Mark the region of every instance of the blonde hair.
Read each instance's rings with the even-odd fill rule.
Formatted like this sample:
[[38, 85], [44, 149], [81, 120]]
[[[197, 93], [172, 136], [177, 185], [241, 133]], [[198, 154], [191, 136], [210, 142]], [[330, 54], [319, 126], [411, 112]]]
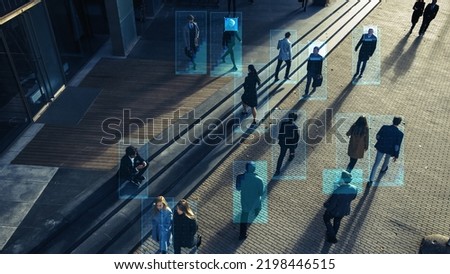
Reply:
[[158, 203], [162, 203], [163, 204], [163, 208], [164, 210], [168, 208], [169, 206], [166, 200], [163, 196], [160, 196], [156, 197], [153, 203], [152, 212], [153, 215], [158, 213], [157, 205]]

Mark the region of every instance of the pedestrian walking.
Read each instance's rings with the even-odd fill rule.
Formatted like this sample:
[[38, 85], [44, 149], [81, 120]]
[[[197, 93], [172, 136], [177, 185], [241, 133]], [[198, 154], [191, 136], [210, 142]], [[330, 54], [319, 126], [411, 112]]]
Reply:
[[246, 172], [237, 176], [236, 181], [236, 190], [241, 192], [241, 205], [242, 209], [240, 223], [240, 231], [239, 240], [243, 240], [247, 238], [248, 234], [248, 226], [250, 222], [250, 214], [254, 214], [255, 218], [259, 213], [261, 209], [261, 201], [264, 189], [263, 182], [261, 178], [256, 174], [256, 166], [254, 162], [248, 162], [246, 165]]
[[201, 244], [201, 237], [197, 234], [198, 228], [196, 217], [191, 208], [189, 204], [185, 199], [181, 199], [177, 204], [175, 209], [175, 213], [173, 217], [173, 234], [174, 254], [181, 254], [181, 247], [193, 249], [188, 253], [194, 253]]
[[[369, 28], [368, 33], [362, 35], [361, 38], [357, 44], [354, 51], [358, 51], [359, 47], [361, 47], [359, 52], [357, 64], [356, 72], [353, 77], [353, 79], [357, 77], [362, 78], [365, 70], [367, 61], [368, 61], [373, 54], [376, 48], [377, 44], [377, 38], [374, 34], [373, 35], [374, 31], [372, 28]], [[362, 63], [362, 68], [361, 66]]]
[[253, 64], [248, 65], [248, 74], [246, 77], [243, 85], [244, 89], [244, 93], [241, 98], [243, 105], [243, 115], [247, 115], [247, 107], [251, 107], [253, 118], [253, 123], [256, 124], [256, 117], [257, 113], [256, 108], [258, 104], [257, 97], [256, 85], [261, 86], [261, 81]]
[[139, 154], [136, 147], [132, 146], [128, 146], [125, 151], [125, 155], [121, 159], [118, 175], [120, 184], [128, 181], [138, 186], [146, 179], [143, 175], [148, 168], [148, 164]]
[[229, 31], [225, 30], [223, 34], [222, 43], [223, 48], [226, 49], [225, 53], [222, 55], [221, 60], [222, 58], [222, 63], [226, 63], [225, 58], [229, 54], [233, 65], [232, 71], [237, 71], [236, 63], [235, 62], [234, 49], [236, 42], [236, 38], [240, 43], [242, 40], [237, 31]]
[[369, 130], [367, 120], [365, 116], [360, 116], [354, 124], [350, 128], [346, 134], [350, 139], [348, 149], [348, 156], [350, 157], [350, 161], [346, 169], [350, 174], [356, 164], [358, 159], [362, 159], [364, 156], [364, 152], [367, 151], [369, 144]]
[[278, 60], [275, 73], [275, 81], [279, 80], [278, 76], [283, 60], [286, 64], [286, 70], [284, 79], [289, 81], [289, 74], [291, 65], [292, 53], [292, 44], [289, 39], [291, 35], [291, 33], [286, 31], [284, 39], [279, 40], [277, 44], [277, 48], [279, 51]]
[[392, 125], [383, 125], [378, 132], [376, 136], [377, 142], [375, 145], [377, 152], [375, 160], [371, 172], [368, 184], [371, 185], [378, 167], [378, 166], [384, 156], [384, 162], [381, 169], [380, 173], [385, 173], [388, 169], [389, 161], [392, 156], [394, 162], [398, 159], [401, 145], [403, 138], [404, 134], [398, 128], [402, 120], [400, 117], [394, 117]]
[[419, 31], [419, 35], [422, 36], [423, 36], [432, 20], [435, 18], [439, 10], [439, 6], [435, 3], [437, 3], [437, 0], [432, 0], [432, 3], [429, 3], [426, 7], [423, 14], [422, 24]]
[[423, 14], [425, 6], [425, 4], [424, 0], [416, 0], [416, 1], [413, 7], [413, 12], [411, 20], [412, 25], [410, 30], [409, 33], [410, 35], [419, 19]]
[[188, 58], [193, 65], [193, 70], [196, 70], [196, 64], [195, 60], [199, 45], [199, 37], [200, 33], [199, 29], [198, 24], [194, 21], [195, 19], [193, 15], [188, 15], [187, 18], [188, 21], [183, 30], [183, 35], [185, 43], [185, 53]]
[[314, 84], [319, 81], [321, 85], [322, 77], [322, 72], [323, 58], [319, 53], [319, 47], [317, 47], [317, 46], [313, 48], [313, 53], [311, 53], [308, 59], [307, 66], [307, 80], [305, 92], [304, 97], [308, 97], [309, 95], [309, 90], [312, 80], [314, 80], [313, 85], [313, 91], [311, 92], [314, 92], [317, 86], [321, 86], [318, 84]]
[[280, 125], [278, 137], [280, 149], [280, 154], [278, 158], [276, 169], [274, 176], [280, 175], [282, 163], [288, 149], [290, 151], [288, 161], [292, 161], [295, 156], [295, 149], [297, 148], [300, 136], [299, 135], [299, 130], [295, 122], [298, 116], [296, 113], [293, 112], [288, 114], [288, 120], [282, 121]]
[[156, 254], [162, 253], [163, 254], [167, 254], [168, 247], [170, 246], [171, 235], [172, 229], [172, 219], [173, 215], [171, 210], [166, 200], [163, 196], [158, 196], [154, 201], [153, 206], [151, 210], [152, 234], [152, 239], [159, 243], [159, 248], [156, 252]]
[[[349, 215], [351, 211], [351, 202], [356, 198], [357, 194], [357, 189], [354, 185], [350, 184], [352, 179], [352, 175], [347, 171], [343, 171], [341, 175], [340, 184], [333, 192], [331, 196], [327, 200], [324, 204], [324, 206], [326, 209], [323, 218], [326, 228], [326, 241], [330, 243], [337, 243], [338, 241], [336, 237], [339, 229], [342, 218]], [[333, 219], [333, 225], [331, 222]]]

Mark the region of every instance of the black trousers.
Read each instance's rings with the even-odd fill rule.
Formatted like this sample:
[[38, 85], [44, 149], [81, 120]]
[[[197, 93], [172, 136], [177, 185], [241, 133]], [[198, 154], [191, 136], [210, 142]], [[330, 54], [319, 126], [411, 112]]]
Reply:
[[[358, 58], [357, 65], [357, 67], [355, 75], [357, 75], [359, 73], [361, 76], [364, 72], [366, 67], [366, 64], [368, 60], [360, 60], [360, 58]], [[362, 68], [361, 66], [362, 63]], [[361, 72], [360, 70], [361, 68]]]
[[[337, 233], [339, 229], [342, 218], [343, 217], [336, 217], [331, 214], [328, 210], [326, 210], [323, 216], [323, 218], [327, 231], [327, 237], [332, 238], [336, 238]], [[331, 222], [332, 218], [333, 220], [333, 225]]]
[[236, 0], [228, 0], [228, 12], [230, 15], [231, 11], [231, 5], [233, 5], [233, 16], [235, 16], [236, 10]]
[[426, 19], [424, 17], [419, 31], [419, 34], [424, 34], [426, 31], [429, 25], [432, 20]]
[[[250, 222], [249, 218], [250, 212], [242, 212], [241, 215], [240, 232], [240, 236], [244, 236], [247, 235], [248, 226]], [[254, 214], [255, 212], [255, 219], [258, 215], [261, 209], [259, 208], [260, 209], [255, 209]]]
[[350, 156], [350, 161], [347, 167], [347, 171], [352, 171], [352, 170], [356, 164], [358, 159], [356, 158], [351, 158]]
[[[285, 64], [286, 62], [286, 67], [285, 78], [288, 78], [289, 76], [290, 69], [291, 65], [291, 60], [284, 60]], [[278, 79], [278, 75], [282, 64], [283, 60], [278, 59], [278, 62], [276, 67], [275, 78]]]
[[289, 149], [291, 155], [295, 153], [295, 147], [291, 146], [287, 146], [283, 145], [284, 146], [280, 146], [280, 154], [278, 158], [277, 164], [276, 171], [280, 171], [284, 158], [288, 149]]

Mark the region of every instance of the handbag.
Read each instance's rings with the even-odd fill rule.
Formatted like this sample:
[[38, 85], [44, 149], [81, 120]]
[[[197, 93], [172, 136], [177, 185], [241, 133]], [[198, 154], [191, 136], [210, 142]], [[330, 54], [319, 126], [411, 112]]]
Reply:
[[314, 77], [312, 85], [313, 88], [318, 87], [320, 87], [322, 84], [323, 80], [323, 76], [320, 74], [318, 74]]

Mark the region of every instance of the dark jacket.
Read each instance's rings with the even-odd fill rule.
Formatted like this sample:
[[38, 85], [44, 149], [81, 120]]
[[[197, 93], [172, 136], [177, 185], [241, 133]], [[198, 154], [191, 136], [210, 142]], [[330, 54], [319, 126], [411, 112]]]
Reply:
[[287, 120], [289, 121], [283, 121], [280, 126], [278, 137], [279, 142], [278, 142], [280, 146], [292, 146], [297, 147], [297, 145], [299, 141], [299, 131], [297, 125], [291, 120]]
[[383, 125], [377, 134], [376, 138], [377, 142], [374, 147], [380, 152], [388, 154], [396, 158], [398, 158], [402, 141], [404, 134], [399, 130], [397, 126], [391, 125]]
[[230, 47], [234, 46], [236, 42], [235, 41], [237, 38], [240, 42], [241, 40], [241, 39], [239, 35], [236, 31], [224, 31], [222, 39], [222, 46], [225, 47]]
[[261, 209], [261, 198], [263, 194], [263, 182], [261, 178], [256, 174], [254, 170], [251, 170], [237, 176], [236, 183], [236, 189], [241, 192], [241, 204], [243, 212], [249, 212], [256, 209]]
[[182, 247], [186, 247], [191, 248], [196, 244], [195, 236], [197, 232], [198, 228], [197, 222], [196, 222], [195, 218], [193, 219], [188, 218], [185, 214], [179, 215], [174, 209], [173, 222], [173, 237], [174, 245], [178, 245]]
[[322, 70], [323, 58], [320, 54], [317, 54], [311, 53], [308, 59], [307, 66], [307, 73], [311, 75], [313, 75], [322, 74]]
[[134, 160], [134, 166], [130, 158], [126, 155], [122, 157], [118, 174], [120, 179], [125, 180], [133, 179], [132, 178], [132, 176], [136, 175], [139, 171], [135, 168], [145, 162], [145, 160], [138, 154], [137, 154]]
[[359, 60], [363, 61], [367, 61], [373, 54], [376, 48], [377, 42], [377, 38], [374, 34], [369, 37], [369, 35], [364, 33], [354, 49], [357, 50], [361, 45], [361, 48], [359, 52]]
[[414, 13], [413, 11], [411, 22], [413, 23], [417, 23], [419, 19], [423, 14], [425, 6], [425, 2], [416, 2], [413, 7]]
[[433, 5], [430, 2], [426, 7], [424, 12], [423, 15], [423, 20], [431, 21], [432, 20], [435, 18], [439, 10], [439, 7], [436, 3], [433, 9], [432, 8]]
[[357, 189], [354, 185], [344, 183], [337, 188], [332, 194], [328, 200], [324, 204], [324, 206], [331, 215], [335, 217], [343, 217], [349, 215], [351, 210], [351, 202], [356, 198], [357, 194]]

